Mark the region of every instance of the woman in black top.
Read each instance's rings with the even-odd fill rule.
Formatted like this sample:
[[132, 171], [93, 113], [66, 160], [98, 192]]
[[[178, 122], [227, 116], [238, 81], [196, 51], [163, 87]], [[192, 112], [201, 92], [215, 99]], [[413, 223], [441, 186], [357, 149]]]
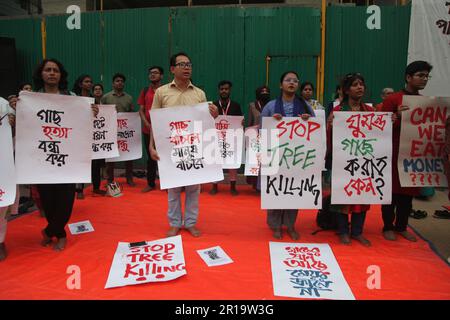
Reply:
[[[65, 184], [41, 184], [37, 185], [43, 207], [45, 211], [48, 224], [46, 228], [42, 230], [43, 239], [41, 243], [44, 247], [52, 243], [52, 238], [56, 238], [57, 242], [54, 245], [54, 250], [59, 251], [64, 249], [67, 241], [66, 236], [65, 227], [69, 220], [72, 212], [75, 195], [75, 183], [69, 183]], [[75, 95], [67, 90], [67, 78], [68, 74], [63, 65], [58, 61], [54, 59], [44, 59], [34, 72], [33, 78], [36, 91], [51, 94]], [[98, 106], [92, 106], [94, 115], [98, 113]]]

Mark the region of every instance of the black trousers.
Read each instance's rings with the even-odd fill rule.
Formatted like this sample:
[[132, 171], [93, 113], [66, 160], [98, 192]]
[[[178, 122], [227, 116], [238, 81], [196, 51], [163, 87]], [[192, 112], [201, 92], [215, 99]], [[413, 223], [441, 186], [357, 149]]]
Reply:
[[364, 224], [366, 216], [366, 212], [362, 212], [358, 213], [352, 213], [350, 219], [351, 231], [349, 224], [349, 214], [338, 213], [337, 217], [338, 229], [338, 234], [350, 234], [355, 237], [361, 235], [363, 232]]
[[147, 154], [148, 158], [147, 163], [147, 182], [150, 187], [155, 187], [156, 173], [157, 166], [157, 162], [152, 159], [151, 159], [149, 150], [150, 136], [149, 134], [145, 134], [143, 133], [145, 147]]
[[[91, 167], [91, 173], [93, 188], [93, 190], [97, 190], [100, 188], [101, 178], [101, 169], [105, 162], [105, 160], [103, 159], [95, 159], [97, 160], [92, 160]], [[83, 193], [84, 188], [84, 184], [76, 184], [76, 193]]]
[[409, 216], [411, 212], [412, 208], [412, 203], [413, 197], [409, 195], [397, 194], [392, 194], [392, 203], [389, 205], [382, 205], [382, 214], [384, 225], [383, 231], [396, 231], [401, 232], [406, 231], [408, 223]]
[[66, 237], [65, 227], [71, 217], [75, 196], [75, 184], [42, 184], [37, 186], [40, 196], [42, 204], [48, 224], [48, 225], [44, 230], [48, 237], [53, 237], [62, 238]]
[[[114, 181], [114, 174], [115, 162], [107, 162], [106, 164], [108, 180], [108, 183], [110, 183]], [[125, 161], [126, 177], [127, 180], [132, 180], [133, 178], [133, 160], [129, 160], [131, 161]]]
[[103, 166], [105, 162], [104, 159], [95, 159], [97, 160], [92, 160], [91, 171], [93, 188], [94, 190], [98, 190], [100, 188], [101, 180], [101, 169]]

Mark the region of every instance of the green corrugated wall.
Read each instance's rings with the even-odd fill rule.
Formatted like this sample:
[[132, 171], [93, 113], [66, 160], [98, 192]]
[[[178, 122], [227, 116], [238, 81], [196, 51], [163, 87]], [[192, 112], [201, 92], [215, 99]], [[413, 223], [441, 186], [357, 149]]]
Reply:
[[17, 60], [19, 71], [19, 77], [20, 81], [31, 81], [33, 72], [36, 65], [41, 61], [42, 57], [41, 32], [41, 20], [37, 18], [29, 18], [25, 19], [0, 19], [0, 37], [8, 37], [15, 38], [15, 43], [17, 55]]
[[[68, 69], [70, 84], [79, 74], [86, 73], [92, 75], [95, 81], [103, 81], [106, 91], [111, 90], [111, 77], [116, 72], [122, 72], [127, 76], [126, 91], [136, 98], [141, 88], [147, 85], [147, 67], [151, 65], [162, 65], [166, 71], [165, 80], [170, 81], [168, 60], [170, 55], [178, 51], [186, 51], [191, 57], [194, 64], [193, 81], [206, 91], [208, 99], [213, 100], [217, 98], [216, 84], [224, 78], [233, 81], [233, 98], [242, 104], [245, 112], [249, 102], [254, 98], [254, 89], [266, 82], [266, 55], [271, 56], [269, 83], [273, 93], [277, 95], [279, 78], [282, 72], [292, 69], [298, 72], [302, 81], [307, 80], [316, 83], [317, 59], [320, 53], [320, 10], [301, 7], [196, 7], [190, 8], [154, 8], [81, 13], [81, 30], [69, 30], [66, 26], [67, 15], [46, 17], [47, 45], [47, 56], [59, 58]], [[403, 84], [403, 72], [407, 57], [410, 6], [396, 7], [382, 7], [382, 30], [370, 30], [366, 29], [366, 7], [345, 7], [333, 6], [327, 8], [325, 84], [324, 101], [329, 101], [339, 77], [348, 72], [357, 71], [365, 75], [369, 90], [368, 101], [378, 102], [380, 89], [389, 85], [398, 90]], [[0, 36], [15, 37], [16, 41], [21, 80], [30, 80], [32, 71], [42, 55], [39, 17], [19, 20], [0, 19]]]
[[389, 6], [381, 7], [381, 30], [369, 30], [365, 24], [369, 16], [366, 12], [367, 7], [334, 7], [327, 8], [327, 17], [325, 83], [324, 100], [330, 101], [336, 85], [341, 77], [350, 72], [359, 72], [364, 76], [368, 90], [366, 100], [370, 102], [377, 103], [381, 101], [380, 94], [383, 87], [392, 87], [396, 90], [401, 89], [404, 84], [403, 76], [407, 61], [409, 26], [411, 6]]

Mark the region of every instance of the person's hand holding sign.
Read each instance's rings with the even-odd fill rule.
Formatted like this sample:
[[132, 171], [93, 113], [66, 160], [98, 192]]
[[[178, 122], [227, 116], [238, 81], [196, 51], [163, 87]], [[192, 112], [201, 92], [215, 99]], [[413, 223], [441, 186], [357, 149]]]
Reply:
[[155, 161], [159, 161], [160, 159], [160, 158], [155, 148], [151, 146], [150, 147], [150, 154], [151, 158]]
[[297, 115], [302, 118], [304, 121], [308, 121], [310, 117], [310, 114], [302, 114], [300, 115], [301, 114]]
[[282, 115], [277, 113], [276, 112], [273, 116], [273, 118], [279, 121], [282, 119]]
[[392, 120], [394, 122], [401, 119], [401, 114], [402, 112], [410, 109], [408, 106], [401, 105], [400, 107], [399, 105], [397, 112], [395, 113], [393, 113]]
[[218, 117], [219, 113], [218, 108], [217, 106], [211, 103], [209, 105], [209, 111], [211, 115], [214, 119]]
[[93, 110], [94, 117], [98, 117], [97, 116], [99, 112], [99, 108], [98, 105], [94, 104], [91, 105], [92, 112]]

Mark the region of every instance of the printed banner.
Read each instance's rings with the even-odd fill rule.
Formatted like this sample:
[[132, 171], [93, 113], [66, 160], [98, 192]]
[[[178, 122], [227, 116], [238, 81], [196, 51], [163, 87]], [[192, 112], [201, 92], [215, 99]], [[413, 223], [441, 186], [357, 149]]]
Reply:
[[450, 96], [449, 86], [450, 80], [450, 1], [446, 0], [413, 0], [412, 3], [409, 36], [408, 59], [408, 64], [414, 61], [422, 60], [429, 62], [433, 67], [432, 76], [429, 80], [427, 85], [421, 93], [427, 96]]
[[134, 160], [142, 158], [142, 148], [141, 125], [141, 120], [140, 116], [138, 112], [125, 112], [121, 113], [117, 113], [117, 143], [120, 155], [117, 157], [105, 159], [106, 162], [118, 162]]
[[398, 163], [399, 176], [401, 186], [406, 187], [417, 187], [426, 186], [447, 187], [447, 180], [444, 173], [443, 151], [445, 144], [445, 125], [450, 105], [450, 98], [437, 98], [418, 96], [405, 96], [403, 98], [403, 105], [408, 106], [409, 110], [403, 111], [401, 118], [401, 130]]
[[335, 112], [333, 122], [333, 138], [332, 187], [331, 198], [332, 204], [390, 204], [392, 195], [392, 113], [386, 112]]
[[215, 126], [217, 131], [218, 151], [216, 158], [218, 162], [222, 164], [222, 169], [239, 169], [242, 163], [242, 156], [244, 136], [244, 132], [242, 124], [244, 117], [242, 116], [231, 116], [219, 115], [215, 120]]
[[119, 242], [113, 261], [105, 288], [110, 288], [152, 282], [163, 282], [173, 280], [186, 274], [184, 257], [181, 236], [176, 236], [148, 242], [131, 243]]
[[205, 263], [210, 267], [223, 265], [233, 263], [233, 261], [224, 251], [220, 246], [210, 248], [201, 250], [197, 250], [197, 252]]
[[17, 104], [16, 119], [16, 171], [18, 184], [45, 184], [68, 183], [91, 183], [92, 129], [91, 123], [93, 118], [91, 106], [94, 102], [93, 98], [54, 94], [39, 93], [20, 91], [20, 99]]
[[278, 296], [299, 298], [318, 299], [355, 300], [351, 290], [345, 279], [330, 247], [328, 244], [311, 244], [270, 242], [270, 253], [272, 277], [273, 281], [274, 295]]
[[93, 151], [92, 159], [104, 159], [118, 157], [119, 153], [117, 145], [117, 113], [115, 105], [98, 105], [99, 109], [99, 114], [93, 119], [93, 132], [92, 153]]
[[72, 235], [74, 235], [92, 232], [95, 230], [89, 220], [85, 220], [87, 221], [76, 222], [78, 223], [73, 223], [68, 225], [70, 231]]
[[[307, 121], [294, 117], [285, 117], [280, 121], [270, 117], [263, 117], [262, 124], [261, 138], [262, 144], [261, 193], [262, 209], [321, 209], [322, 199], [321, 171], [323, 166], [322, 151], [322, 125], [317, 119], [311, 118]], [[267, 165], [263, 159], [267, 159]]]
[[8, 117], [5, 113], [5, 115], [0, 114], [0, 118], [4, 116], [4, 117], [0, 122], [0, 192], [0, 207], [6, 207], [13, 204], [15, 200], [16, 196], [16, 181], [14, 161], [13, 151], [13, 147], [12, 132]]
[[260, 171], [261, 157], [261, 147], [259, 131], [259, 126], [253, 126], [245, 129], [246, 154], [245, 170], [244, 175], [247, 176], [258, 176]]
[[207, 102], [193, 106], [186, 106], [157, 109], [150, 111], [152, 126], [156, 148], [160, 159], [158, 165], [161, 189], [173, 188], [204, 183], [220, 181], [224, 179], [222, 165], [216, 162], [215, 155], [218, 148], [216, 141], [216, 132], [214, 120], [210, 115]]

